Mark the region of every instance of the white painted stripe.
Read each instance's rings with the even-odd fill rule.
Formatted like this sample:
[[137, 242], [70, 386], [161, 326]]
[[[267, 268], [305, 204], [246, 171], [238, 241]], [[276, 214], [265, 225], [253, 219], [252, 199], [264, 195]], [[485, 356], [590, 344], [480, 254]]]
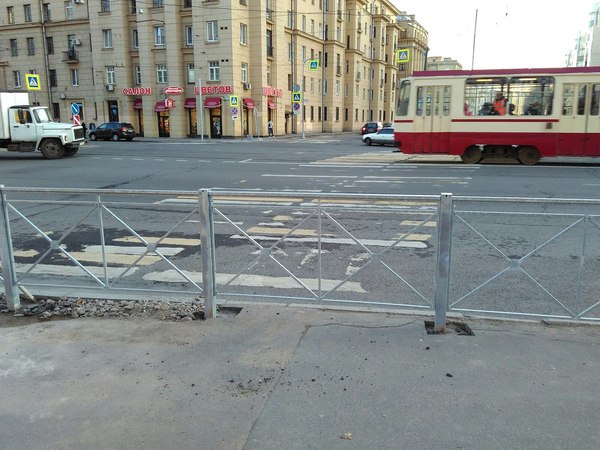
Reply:
[[[387, 247], [393, 244], [396, 240], [384, 240], [362, 239], [356, 239], [366, 246], [370, 246]], [[325, 237], [321, 239], [321, 243], [352, 245], [358, 245], [355, 241], [349, 238], [329, 238]], [[426, 248], [427, 246], [424, 242], [414, 241], [409, 242], [401, 241], [396, 244], [396, 247], [417, 248]], [[317, 243], [319, 239], [311, 237], [300, 238], [296, 237], [286, 237], [283, 241], [296, 242]], [[276, 241], [281, 240], [281, 237], [273, 236], [258, 236], [250, 235], [251, 238], [257, 241]], [[248, 236], [235, 234], [229, 238], [247, 240]]]
[[[106, 245], [105, 248], [106, 253], [113, 254], [136, 255], [146, 254], [147, 248], [143, 246], [120, 246]], [[165, 256], [174, 256], [185, 249], [182, 247], [164, 247], [160, 244], [157, 248], [158, 252]], [[84, 248], [84, 253], [102, 253], [102, 245], [91, 245]], [[153, 255], [153, 252], [148, 252], [149, 255]], [[165, 244], [161, 241], [163, 245]]]
[[[45, 275], [66, 276], [70, 277], [77, 276], [90, 277], [80, 267], [76, 266], [56, 265], [38, 264], [27, 277], [41, 274]], [[107, 273], [109, 278], [113, 278], [119, 276], [124, 272], [125, 268], [122, 267], [116, 268], [107, 267]], [[99, 278], [104, 277], [104, 270], [102, 267], [94, 266], [85, 266], [88, 271]], [[31, 266], [31, 264], [16, 264], [15, 266], [17, 273], [25, 273]], [[125, 276], [127, 277], [132, 275], [140, 268], [136, 267], [131, 267]]]
[[263, 174], [260, 176], [267, 177], [275, 177], [298, 178], [316, 178], [339, 179], [353, 179], [360, 178], [357, 176], [347, 176], [319, 175], [300, 175], [278, 174]]
[[[231, 282], [230, 286], [266, 287], [284, 289], [305, 289], [300, 285], [291, 277], [278, 277], [243, 274]], [[174, 270], [169, 270], [162, 272], [155, 272], [144, 275], [143, 279], [149, 281], [172, 283], [180, 283], [185, 280], [179, 273]], [[338, 287], [337, 291], [366, 293], [359, 283], [348, 281]], [[322, 291], [329, 291], [338, 285], [341, 280], [321, 279], [321, 285]], [[312, 290], [318, 290], [318, 280], [313, 278], [300, 278], [301, 281]], [[193, 281], [198, 284], [202, 283], [202, 276], [201, 272], [193, 272], [181, 271]], [[219, 284], [225, 284], [235, 276], [234, 274], [225, 274], [221, 273], [216, 275], [216, 282]]]

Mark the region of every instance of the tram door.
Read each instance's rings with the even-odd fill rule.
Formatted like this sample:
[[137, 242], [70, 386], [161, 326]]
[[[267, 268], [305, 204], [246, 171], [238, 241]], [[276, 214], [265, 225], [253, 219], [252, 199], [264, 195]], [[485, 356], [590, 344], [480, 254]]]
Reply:
[[600, 84], [585, 84], [565, 83], [563, 89], [562, 108], [557, 153], [563, 155], [600, 156], [600, 140], [598, 136], [600, 130], [599, 102], [600, 98]]
[[417, 88], [417, 102], [415, 126], [415, 149], [418, 152], [431, 153], [444, 153], [449, 151], [449, 144], [451, 97], [451, 86], [425, 86]]

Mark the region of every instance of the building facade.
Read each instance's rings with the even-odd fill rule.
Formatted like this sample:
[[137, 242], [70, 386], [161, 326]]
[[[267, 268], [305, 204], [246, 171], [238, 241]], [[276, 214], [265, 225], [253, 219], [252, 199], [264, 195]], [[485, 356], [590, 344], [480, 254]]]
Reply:
[[[63, 121], [72, 120], [71, 104], [80, 104], [80, 117], [89, 127], [108, 121], [132, 122], [137, 131], [148, 137], [170, 137], [203, 136], [213, 138], [267, 135], [267, 122], [273, 121], [275, 135], [305, 132], [357, 131], [365, 121], [393, 121], [398, 81], [427, 59], [427, 34], [411, 15], [408, 21], [390, 1], [338, 0], [168, 0], [41, 0], [37, 2], [8, 0], [8, 5], [0, 9], [0, 90], [26, 91], [25, 74], [36, 73], [40, 78], [41, 90], [29, 92], [31, 101], [50, 105], [55, 117]], [[397, 63], [397, 50], [411, 48], [409, 63]]]

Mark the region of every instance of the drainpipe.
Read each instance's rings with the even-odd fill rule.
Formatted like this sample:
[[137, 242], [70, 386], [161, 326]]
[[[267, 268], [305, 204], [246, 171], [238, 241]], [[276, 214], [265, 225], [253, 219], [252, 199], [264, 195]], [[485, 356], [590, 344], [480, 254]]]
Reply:
[[48, 98], [48, 107], [51, 108], [53, 102], [51, 89], [50, 82], [49, 61], [48, 57], [47, 40], [46, 29], [44, 17], [43, 4], [43, 0], [40, 0], [39, 4], [40, 8], [40, 17], [42, 33], [42, 45], [44, 53], [44, 60], [46, 79]]

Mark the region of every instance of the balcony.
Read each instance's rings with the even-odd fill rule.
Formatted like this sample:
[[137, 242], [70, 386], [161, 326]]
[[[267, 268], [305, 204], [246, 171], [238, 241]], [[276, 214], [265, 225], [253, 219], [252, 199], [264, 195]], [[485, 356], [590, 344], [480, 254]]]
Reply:
[[79, 62], [79, 52], [77, 51], [73, 48], [70, 49], [64, 52], [65, 57], [63, 60], [70, 64]]

